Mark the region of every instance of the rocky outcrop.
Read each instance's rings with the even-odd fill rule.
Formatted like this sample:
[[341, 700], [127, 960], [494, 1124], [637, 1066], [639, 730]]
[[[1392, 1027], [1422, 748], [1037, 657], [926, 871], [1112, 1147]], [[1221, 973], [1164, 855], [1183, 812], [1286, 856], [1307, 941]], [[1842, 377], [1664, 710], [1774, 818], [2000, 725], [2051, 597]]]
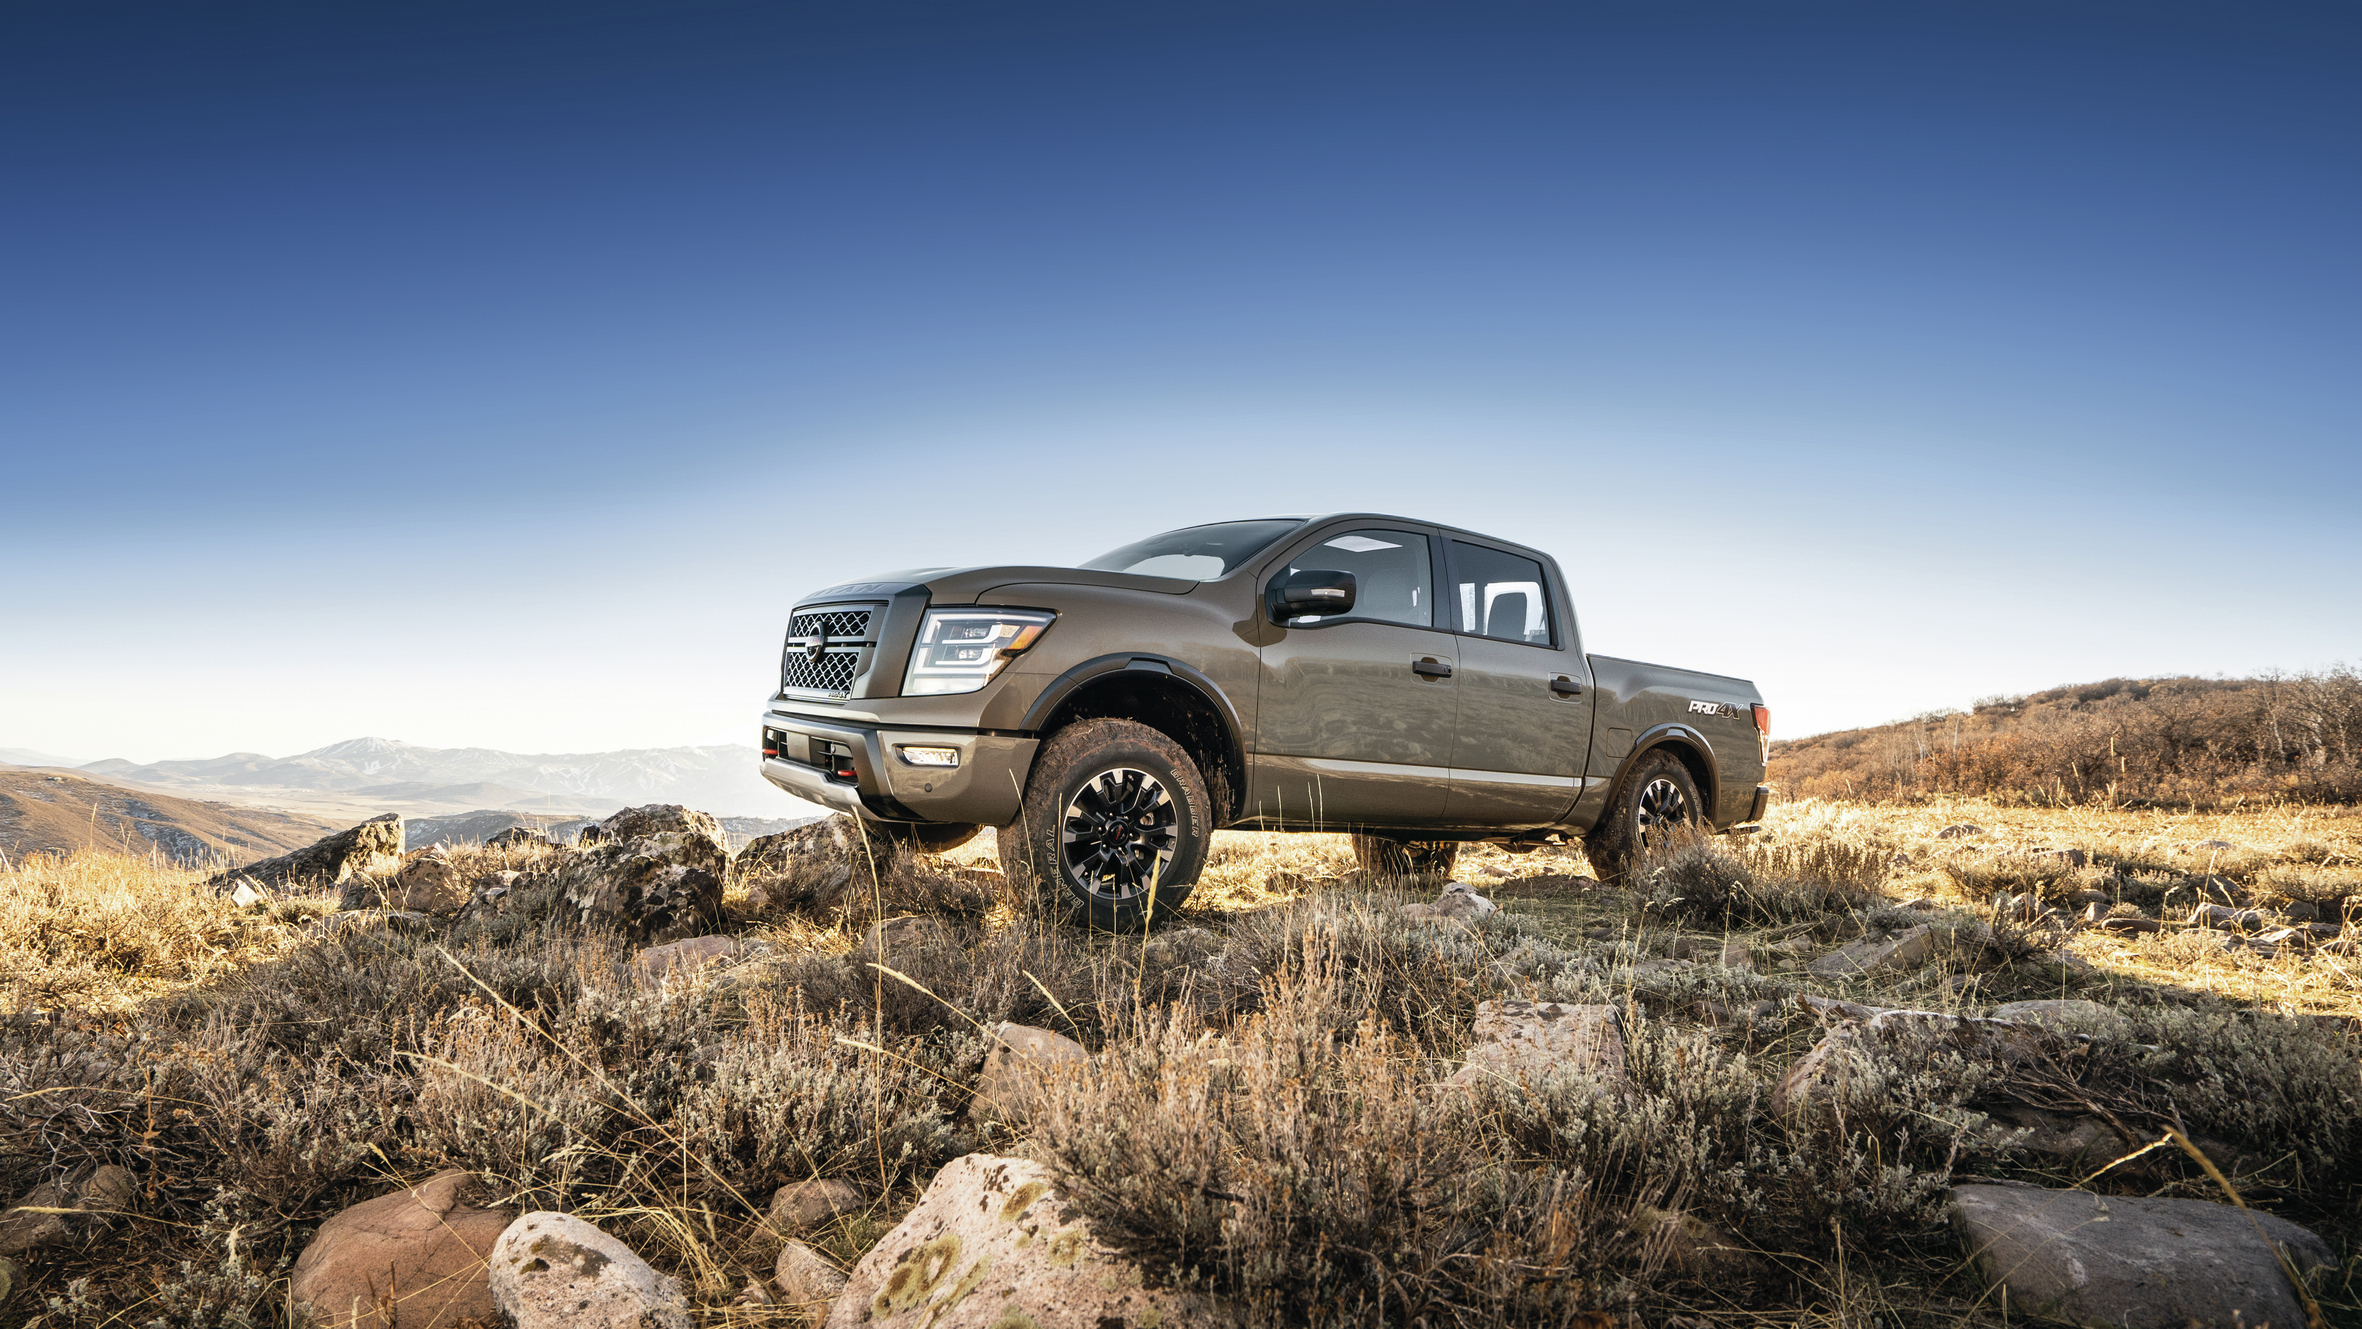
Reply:
[[289, 1290], [295, 1302], [328, 1329], [414, 1329], [492, 1320], [496, 1309], [489, 1281], [488, 1257], [514, 1216], [510, 1211], [482, 1206], [483, 1192], [472, 1173], [450, 1169], [408, 1188], [349, 1207], [324, 1222], [296, 1262]]
[[2082, 1191], [1976, 1185], [1953, 1191], [1952, 1219], [1978, 1273], [2011, 1319], [2030, 1316], [2107, 1329], [2182, 1329], [2186, 1326], [2303, 1326], [2307, 1311], [2280, 1260], [2283, 1251], [2297, 1271], [2336, 1267], [2336, 1258], [2320, 1236], [2275, 1216], [2200, 1200], [2106, 1197]]
[[503, 1233], [491, 1252], [489, 1282], [497, 1309], [513, 1320], [516, 1329], [690, 1329], [689, 1307], [676, 1280], [658, 1273], [633, 1251], [596, 1226], [571, 1215], [539, 1211], [522, 1216]]
[[399, 870], [381, 888], [385, 907], [401, 911], [443, 914], [458, 910], [470, 901], [473, 892], [460, 869], [442, 846], [438, 845], [406, 855]]
[[385, 814], [324, 838], [303, 849], [226, 872], [209, 879], [207, 885], [226, 893], [243, 880], [265, 890], [283, 892], [335, 885], [344, 886], [352, 907], [363, 907], [361, 887], [400, 868], [404, 849], [404, 825], [399, 814]]
[[519, 824], [500, 831], [487, 838], [484, 842], [485, 847], [495, 849], [537, 848], [552, 845], [552, 841], [539, 830], [529, 825]]
[[976, 1086], [973, 1113], [982, 1119], [1014, 1124], [1027, 1120], [1039, 1104], [1044, 1080], [1057, 1067], [1087, 1063], [1089, 1054], [1081, 1044], [1048, 1030], [1003, 1022], [994, 1031], [996, 1038]]
[[1007, 885], [997, 872], [949, 865], [913, 852], [896, 838], [873, 829], [865, 833], [857, 819], [839, 815], [750, 841], [740, 853], [734, 868], [755, 907], [795, 909], [830, 916], [871, 916], [876, 909], [970, 916], [986, 911]]
[[1535, 1084], [1554, 1072], [1569, 1071], [1595, 1081], [1604, 1092], [1626, 1093], [1631, 1087], [1620, 1026], [1614, 1006], [1506, 1000], [1479, 1003], [1474, 1031], [1478, 1041], [1470, 1048], [1465, 1063], [1444, 1082], [1460, 1089], [1488, 1081]]
[[721, 921], [723, 888], [731, 866], [718, 823], [709, 815], [669, 804], [628, 809], [583, 830], [576, 850], [556, 871], [565, 904], [587, 925], [612, 928], [645, 944], [659, 944], [705, 934]]
[[857, 1263], [826, 1321], [828, 1329], [911, 1329], [922, 1324], [930, 1329], [1101, 1329], [1105, 1326], [1224, 1325], [1238, 1321], [1225, 1307], [1200, 1296], [1146, 1289], [1139, 1269], [1107, 1251], [1094, 1240], [1088, 1223], [1058, 1198], [1047, 1170], [1030, 1160], [973, 1153], [944, 1166], [906, 1218]]

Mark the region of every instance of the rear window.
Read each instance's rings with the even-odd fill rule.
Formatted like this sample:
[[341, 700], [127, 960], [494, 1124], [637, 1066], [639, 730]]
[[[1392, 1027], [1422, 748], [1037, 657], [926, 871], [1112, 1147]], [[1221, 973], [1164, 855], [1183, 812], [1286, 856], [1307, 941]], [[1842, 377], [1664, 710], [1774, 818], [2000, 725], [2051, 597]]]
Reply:
[[1452, 559], [1458, 602], [1460, 632], [1492, 638], [1538, 645], [1551, 645], [1553, 636], [1547, 585], [1541, 565], [1536, 561], [1490, 548], [1453, 540]]
[[1078, 565], [1086, 569], [1204, 581], [1220, 578], [1303, 524], [1300, 519], [1273, 519], [1212, 524], [1173, 531], [1118, 548]]

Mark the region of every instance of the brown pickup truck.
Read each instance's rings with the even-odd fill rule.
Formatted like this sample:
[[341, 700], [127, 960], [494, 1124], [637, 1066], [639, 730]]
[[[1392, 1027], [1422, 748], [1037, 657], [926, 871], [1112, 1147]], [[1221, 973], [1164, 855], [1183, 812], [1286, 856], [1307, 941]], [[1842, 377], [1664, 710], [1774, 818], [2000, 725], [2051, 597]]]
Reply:
[[1550, 555], [1482, 535], [1397, 516], [1349, 514], [1227, 522], [1167, 532], [1073, 567], [922, 568], [806, 595], [792, 612], [778, 687], [762, 719], [762, 773], [782, 789], [864, 819], [920, 848], [947, 849], [994, 825], [1005, 871], [1103, 928], [1127, 928], [1179, 904], [1200, 874], [1215, 828], [1348, 832], [1364, 865], [1375, 873], [1448, 872], [1461, 842], [1495, 842], [1515, 853], [1580, 838], [1597, 872], [1613, 878], [1660, 828], [1683, 823], [1719, 831], [1762, 817], [1769, 713], [1748, 681], [1584, 653], [1565, 577]]

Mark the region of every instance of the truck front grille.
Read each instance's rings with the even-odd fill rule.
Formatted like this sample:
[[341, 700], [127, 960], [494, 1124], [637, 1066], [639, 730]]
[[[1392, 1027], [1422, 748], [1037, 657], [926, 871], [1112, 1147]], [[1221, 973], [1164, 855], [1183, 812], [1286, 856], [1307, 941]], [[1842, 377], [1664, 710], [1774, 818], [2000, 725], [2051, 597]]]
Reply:
[[841, 700], [847, 698], [876, 644], [869, 636], [875, 609], [867, 606], [829, 607], [794, 613], [782, 662], [781, 692]]

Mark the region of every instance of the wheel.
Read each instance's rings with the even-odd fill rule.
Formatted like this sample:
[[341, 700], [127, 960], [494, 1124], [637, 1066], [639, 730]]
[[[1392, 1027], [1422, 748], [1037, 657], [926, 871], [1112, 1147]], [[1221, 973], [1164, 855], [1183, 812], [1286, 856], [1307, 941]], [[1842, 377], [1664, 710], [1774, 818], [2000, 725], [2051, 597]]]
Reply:
[[981, 833], [982, 827], [976, 824], [875, 822], [870, 824], [881, 837], [912, 851], [929, 854], [940, 854], [964, 845]]
[[1618, 790], [1610, 806], [1585, 840], [1586, 854], [1601, 881], [1619, 880], [1645, 850], [1662, 847], [1674, 828], [1696, 826], [1702, 821], [1703, 800], [1687, 767], [1674, 753], [1659, 748], [1644, 755]]
[[1056, 733], [1041, 749], [1025, 787], [1018, 819], [999, 833], [1000, 857], [1007, 879], [1058, 916], [1086, 918], [1092, 927], [1113, 931], [1131, 930], [1177, 909], [1186, 898], [1208, 859], [1212, 829], [1207, 783], [1189, 755], [1166, 734], [1131, 720], [1101, 719], [1078, 723]]
[[1375, 877], [1398, 877], [1416, 875], [1449, 875], [1456, 862], [1459, 844], [1451, 841], [1409, 841], [1359, 833], [1351, 836], [1354, 852], [1363, 870]]

